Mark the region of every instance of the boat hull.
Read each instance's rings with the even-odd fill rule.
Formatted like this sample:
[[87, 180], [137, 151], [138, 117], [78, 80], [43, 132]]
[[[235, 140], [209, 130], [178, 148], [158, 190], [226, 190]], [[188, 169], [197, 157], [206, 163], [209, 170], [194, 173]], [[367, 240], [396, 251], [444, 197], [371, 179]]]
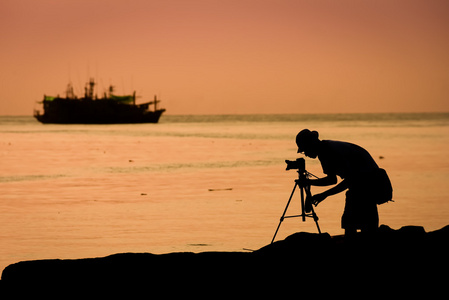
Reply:
[[50, 102], [44, 101], [44, 113], [35, 112], [34, 116], [40, 123], [65, 124], [113, 124], [136, 123], [158, 123], [159, 120], [165, 109], [161, 109], [152, 111], [148, 110], [148, 105], [131, 105], [118, 103], [112, 100], [76, 100], [59, 98]]

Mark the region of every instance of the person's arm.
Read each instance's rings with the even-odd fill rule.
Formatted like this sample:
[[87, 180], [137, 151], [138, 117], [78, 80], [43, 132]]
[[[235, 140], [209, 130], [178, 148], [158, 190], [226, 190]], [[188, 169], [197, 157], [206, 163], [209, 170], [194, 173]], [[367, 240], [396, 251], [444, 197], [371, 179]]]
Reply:
[[333, 185], [337, 183], [337, 176], [335, 175], [327, 175], [326, 177], [314, 179], [308, 179], [307, 181], [307, 185], [318, 186], [326, 186]]
[[322, 201], [328, 197], [339, 193], [342, 192], [348, 188], [347, 182], [348, 181], [344, 180], [337, 185], [322, 193], [317, 194], [312, 196], [310, 200], [312, 203], [313, 204], [316, 206]]
[[301, 187], [312, 186], [324, 186], [333, 185], [337, 183], [337, 179], [336, 175], [327, 175], [326, 177], [314, 179], [306, 179], [298, 180], [300, 179], [295, 180]]

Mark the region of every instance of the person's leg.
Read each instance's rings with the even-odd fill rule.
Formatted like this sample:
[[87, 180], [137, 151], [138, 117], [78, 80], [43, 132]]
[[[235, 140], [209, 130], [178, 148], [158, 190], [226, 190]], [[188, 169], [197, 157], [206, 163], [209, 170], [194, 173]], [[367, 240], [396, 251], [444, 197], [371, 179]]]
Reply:
[[344, 210], [341, 220], [341, 226], [345, 231], [345, 238], [346, 240], [350, 240], [354, 239], [357, 233], [356, 221], [356, 217], [355, 210], [354, 208], [356, 203], [354, 200], [353, 195], [354, 193], [350, 190], [349, 189], [346, 193], [346, 198]]
[[361, 235], [363, 240], [366, 241], [375, 241], [376, 239], [376, 235], [378, 227], [376, 226], [369, 226], [361, 229]]
[[351, 227], [349, 228], [345, 228], [345, 239], [350, 240], [354, 239], [357, 233], [357, 229], [355, 228], [351, 228]]
[[364, 205], [361, 210], [361, 214], [363, 222], [362, 221], [361, 227], [361, 231], [363, 235], [369, 237], [373, 237], [376, 233], [379, 226], [379, 217], [378, 212], [377, 205], [373, 200], [369, 199], [366, 200], [368, 201], [364, 202], [363, 201]]

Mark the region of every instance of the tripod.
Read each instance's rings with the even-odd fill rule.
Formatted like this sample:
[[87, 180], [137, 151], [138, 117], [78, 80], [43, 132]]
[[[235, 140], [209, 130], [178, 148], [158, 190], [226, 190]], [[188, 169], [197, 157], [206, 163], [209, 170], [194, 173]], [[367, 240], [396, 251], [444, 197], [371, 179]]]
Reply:
[[[309, 178], [310, 173], [305, 170], [298, 169], [298, 178], [299, 179], [295, 180], [295, 184], [291, 194], [276, 230], [271, 243], [273, 243], [279, 229], [284, 219], [287, 218], [302, 217], [302, 221], [305, 223], [306, 217], [311, 217], [315, 222], [319, 233], [322, 234], [318, 223], [318, 217], [315, 212], [311, 203], [307, 203], [307, 209], [304, 197], [304, 191], [306, 194], [306, 199], [311, 197], [310, 185], [304, 187], [299, 185], [299, 181], [300, 182], [305, 180]], [[299, 215], [285, 216], [295, 191], [298, 186], [300, 188], [301, 204], [301, 209], [302, 213]]]

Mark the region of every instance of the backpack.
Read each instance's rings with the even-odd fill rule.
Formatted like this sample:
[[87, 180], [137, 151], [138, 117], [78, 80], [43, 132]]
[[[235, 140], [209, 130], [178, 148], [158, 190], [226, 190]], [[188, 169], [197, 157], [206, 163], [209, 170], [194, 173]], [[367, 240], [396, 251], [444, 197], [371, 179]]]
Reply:
[[349, 189], [366, 196], [377, 204], [380, 205], [393, 200], [392, 199], [393, 189], [389, 178], [385, 170], [381, 168], [378, 168], [351, 178], [351, 179], [348, 183]]
[[390, 201], [394, 201], [392, 199], [393, 194], [393, 190], [390, 179], [389, 178], [385, 170], [381, 168], [372, 173], [373, 177], [372, 179], [374, 184], [372, 185], [373, 189], [372, 191], [373, 195], [373, 197], [376, 201], [377, 204], [380, 205]]

